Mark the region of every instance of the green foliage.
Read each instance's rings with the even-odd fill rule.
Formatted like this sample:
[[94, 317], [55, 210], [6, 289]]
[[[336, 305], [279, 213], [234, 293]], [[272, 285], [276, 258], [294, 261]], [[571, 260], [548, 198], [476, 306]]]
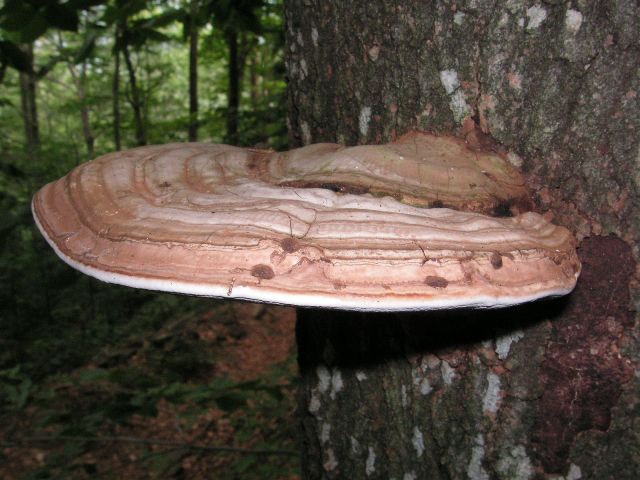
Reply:
[[[87, 458], [88, 452], [96, 453], [96, 437], [112, 436], [142, 419], [152, 419], [164, 404], [173, 405], [184, 428], [201, 425], [203, 416], [213, 409], [221, 410], [235, 432], [234, 442], [251, 444], [255, 448], [292, 448], [290, 364], [250, 382], [236, 383], [213, 376], [219, 351], [214, 344], [204, 342], [197, 334], [197, 318], [215, 302], [101, 284], [69, 268], [55, 256], [32, 222], [29, 199], [40, 186], [59, 177], [90, 157], [82, 111], [86, 114], [96, 156], [114, 150], [114, 124], [113, 120], [114, 48], [118, 42], [127, 42], [139, 84], [148, 139], [152, 144], [187, 140], [188, 112], [188, 51], [183, 35], [191, 12], [189, 3], [131, 0], [6, 0], [0, 10], [0, 210], [0, 437], [3, 441], [40, 436], [57, 438], [41, 463], [22, 473], [22, 478], [120, 478], [118, 471], [110, 472]], [[199, 138], [219, 142], [225, 137], [228, 65], [224, 29], [235, 28], [240, 35], [245, 60], [239, 117], [239, 143], [275, 148], [286, 148], [285, 95], [281, 6], [279, 2], [218, 2], [199, 0], [200, 55]], [[296, 458], [269, 459], [253, 454], [227, 454], [229, 467], [216, 478], [275, 478], [296, 471]], [[195, 453], [193, 447], [132, 445], [138, 459], [155, 478], [179, 477], [182, 459]], [[20, 72], [36, 77], [40, 144], [34, 152], [25, 143]], [[120, 65], [121, 140], [125, 147], [135, 143], [128, 74]], [[116, 25], [126, 23], [126, 35], [116, 38]], [[34, 44], [34, 60], [29, 59], [24, 43]], [[256, 438], [256, 431], [268, 432]]]
[[16, 365], [15, 367], [4, 370], [0, 370], [0, 406], [10, 411], [15, 412], [22, 410], [27, 403], [33, 389], [34, 385], [31, 379], [21, 371], [20, 365]]

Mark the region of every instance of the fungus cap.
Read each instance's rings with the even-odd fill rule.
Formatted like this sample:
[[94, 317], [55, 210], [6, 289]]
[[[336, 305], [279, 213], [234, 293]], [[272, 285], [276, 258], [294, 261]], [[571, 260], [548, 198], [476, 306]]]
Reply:
[[[490, 212], [500, 205], [513, 205], [527, 197], [522, 178], [500, 156], [469, 151], [459, 139], [414, 134], [392, 145], [348, 147], [331, 144], [313, 145], [283, 153], [199, 143], [152, 146], [109, 154], [80, 166], [61, 179], [45, 186], [35, 195], [31, 206], [39, 229], [58, 255], [71, 266], [103, 281], [147, 289], [302, 306], [375, 311], [425, 310], [458, 307], [500, 307], [567, 293], [573, 289], [580, 270], [573, 237], [567, 229], [555, 226], [533, 211], [506, 218], [495, 218], [477, 212]], [[422, 208], [440, 203], [453, 208]]]

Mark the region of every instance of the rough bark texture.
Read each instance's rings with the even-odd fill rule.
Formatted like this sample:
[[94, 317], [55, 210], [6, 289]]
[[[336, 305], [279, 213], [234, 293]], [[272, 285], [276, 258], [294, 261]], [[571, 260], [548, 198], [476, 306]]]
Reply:
[[582, 278], [570, 299], [497, 312], [457, 314], [454, 318], [426, 315], [375, 317], [305, 311], [299, 315], [298, 334], [302, 380], [300, 411], [303, 417], [305, 454], [304, 471], [308, 478], [495, 478], [640, 479], [640, 333], [638, 328], [640, 208], [640, 9], [635, 1], [603, 2], [393, 2], [330, 2], [291, 0], [286, 3], [291, 146], [331, 140], [351, 144], [389, 141], [411, 130], [461, 133], [471, 120], [511, 152], [513, 163], [522, 164], [539, 211], [550, 211], [581, 240]]

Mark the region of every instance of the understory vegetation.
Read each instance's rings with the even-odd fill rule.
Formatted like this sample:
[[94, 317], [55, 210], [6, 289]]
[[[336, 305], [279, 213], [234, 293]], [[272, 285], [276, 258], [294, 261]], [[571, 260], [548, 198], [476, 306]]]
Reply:
[[0, 8], [0, 311], [0, 477], [9, 479], [142, 478], [297, 478], [299, 461], [295, 440], [293, 381], [295, 370], [292, 310], [155, 293], [100, 283], [73, 270], [58, 259], [34, 226], [30, 209], [31, 196], [41, 186], [65, 174], [76, 165], [108, 152], [147, 144], [186, 141], [207, 141], [279, 149], [286, 148], [286, 111], [281, 4], [278, 0], [177, 0], [168, 2], [147, 0], [6, 0]]

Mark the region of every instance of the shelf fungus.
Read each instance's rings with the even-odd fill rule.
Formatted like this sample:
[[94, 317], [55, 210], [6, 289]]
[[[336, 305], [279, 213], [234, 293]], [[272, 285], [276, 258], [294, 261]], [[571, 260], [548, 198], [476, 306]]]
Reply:
[[555, 226], [528, 209], [528, 197], [522, 176], [499, 155], [471, 150], [460, 139], [413, 133], [388, 145], [347, 147], [334, 144], [316, 144], [282, 153], [200, 143], [151, 146], [109, 154], [77, 167], [65, 177], [42, 188], [33, 198], [32, 208], [39, 228], [58, 255], [72, 267], [104, 281], [148, 289], [303, 306], [375, 311], [425, 310], [458, 307], [500, 307], [568, 293], [573, 289], [580, 270], [573, 237], [567, 229]]

